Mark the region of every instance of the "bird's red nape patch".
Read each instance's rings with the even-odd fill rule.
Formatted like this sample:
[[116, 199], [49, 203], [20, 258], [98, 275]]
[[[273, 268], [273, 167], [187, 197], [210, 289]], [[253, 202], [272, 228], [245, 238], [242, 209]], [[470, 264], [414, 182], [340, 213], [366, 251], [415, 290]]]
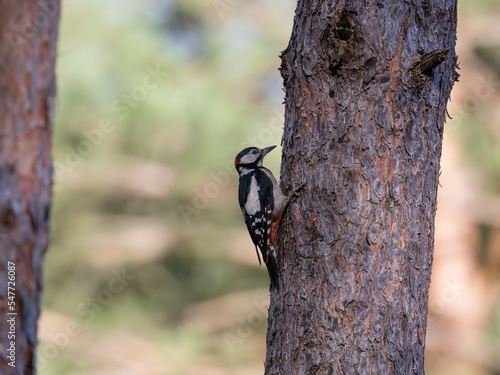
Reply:
[[238, 165], [241, 159], [241, 157], [236, 157], [234, 163], [236, 167], [237, 163]]

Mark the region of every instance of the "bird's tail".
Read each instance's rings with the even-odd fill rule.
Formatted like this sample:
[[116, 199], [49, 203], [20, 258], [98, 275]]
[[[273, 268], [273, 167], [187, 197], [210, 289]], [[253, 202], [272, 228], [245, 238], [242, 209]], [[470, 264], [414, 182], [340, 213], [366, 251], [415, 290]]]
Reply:
[[274, 255], [270, 252], [268, 252], [268, 258], [266, 263], [266, 267], [271, 281], [271, 286], [270, 284], [271, 290], [274, 286], [279, 289], [278, 273], [278, 269], [276, 261]]

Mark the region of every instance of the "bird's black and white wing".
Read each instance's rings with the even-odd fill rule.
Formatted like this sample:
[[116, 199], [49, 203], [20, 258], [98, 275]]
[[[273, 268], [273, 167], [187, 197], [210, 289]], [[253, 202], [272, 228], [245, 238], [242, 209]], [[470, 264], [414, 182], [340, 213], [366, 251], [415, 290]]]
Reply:
[[270, 238], [271, 234], [273, 209], [274, 208], [273, 193], [273, 185], [266, 173], [260, 170], [256, 170], [255, 172], [249, 173], [240, 177], [239, 201], [248, 230], [255, 246], [259, 248], [267, 268], [272, 281], [277, 283], [277, 268], [275, 259], [271, 252], [271, 242]]

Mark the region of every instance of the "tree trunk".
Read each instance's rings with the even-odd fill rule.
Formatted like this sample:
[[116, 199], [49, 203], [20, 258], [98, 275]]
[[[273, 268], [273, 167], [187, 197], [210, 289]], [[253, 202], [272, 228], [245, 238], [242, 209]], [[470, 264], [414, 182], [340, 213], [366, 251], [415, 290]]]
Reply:
[[59, 0], [0, 0], [0, 205], [0, 345], [1, 349], [0, 370], [1, 375], [34, 374], [35, 352], [37, 340], [37, 320], [39, 315], [42, 284], [43, 257], [49, 241], [49, 219], [52, 177], [51, 140], [56, 86], [54, 73], [59, 13]]
[[307, 184], [284, 217], [278, 237], [278, 258], [281, 288], [271, 293], [267, 340], [266, 374], [423, 374], [428, 295], [433, 252], [434, 222], [442, 140], [447, 101], [453, 84], [458, 76], [455, 71], [456, 0], [435, 0], [402, 2], [393, 0], [375, 2], [319, 0], [315, 1], [299, 0], [290, 43], [282, 55], [281, 71], [285, 89], [285, 124], [281, 175], [284, 190], [288, 191], [303, 183]]

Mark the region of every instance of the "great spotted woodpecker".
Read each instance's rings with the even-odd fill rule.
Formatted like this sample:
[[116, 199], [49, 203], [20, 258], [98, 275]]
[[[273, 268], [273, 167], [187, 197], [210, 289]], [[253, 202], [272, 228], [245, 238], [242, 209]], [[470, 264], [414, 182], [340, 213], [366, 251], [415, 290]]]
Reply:
[[240, 207], [248, 230], [255, 247], [260, 265], [261, 261], [257, 247], [259, 248], [271, 279], [271, 286], [278, 286], [278, 271], [275, 254], [275, 242], [276, 232], [283, 212], [290, 199], [284, 195], [271, 171], [263, 166], [263, 158], [277, 146], [271, 146], [263, 149], [252, 147], [245, 148], [236, 156], [234, 164], [239, 174], [239, 189], [238, 194]]

